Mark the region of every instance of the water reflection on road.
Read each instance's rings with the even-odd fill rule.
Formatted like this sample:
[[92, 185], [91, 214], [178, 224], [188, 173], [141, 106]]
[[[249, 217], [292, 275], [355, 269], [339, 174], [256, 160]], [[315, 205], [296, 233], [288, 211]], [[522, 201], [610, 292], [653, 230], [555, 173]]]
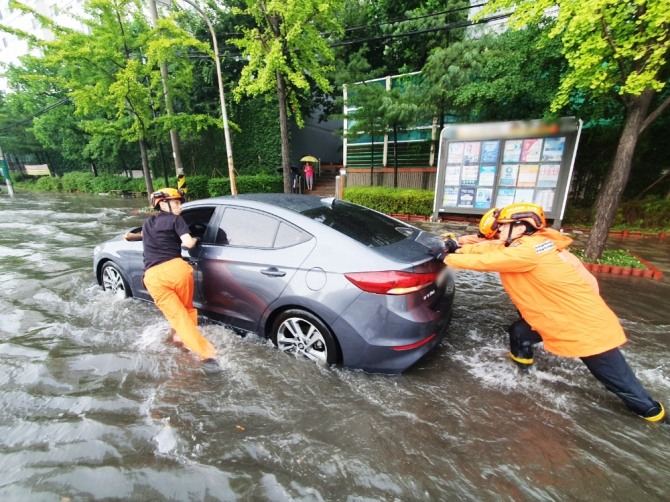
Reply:
[[[670, 487], [670, 467], [667, 461], [670, 427], [649, 425], [626, 412], [620, 401], [601, 388], [578, 360], [561, 359], [538, 350], [536, 371], [521, 377], [506, 359], [506, 327], [516, 315], [495, 274], [459, 272], [455, 315], [450, 333], [439, 349], [402, 376], [393, 377], [322, 367], [286, 356], [256, 337], [239, 338], [221, 326], [204, 326], [205, 334], [221, 351], [221, 372], [207, 372], [192, 356], [165, 342], [168, 326], [152, 304], [113, 299], [94, 284], [91, 268], [92, 246], [124, 229], [140, 224], [144, 217], [133, 213], [142, 201], [68, 195], [20, 194], [13, 200], [0, 197], [0, 307], [2, 314], [0, 337], [0, 493], [3, 500], [106, 499], [159, 500], [631, 500], [665, 500]], [[621, 318], [630, 339], [624, 352], [641, 380], [657, 397], [670, 404], [669, 283], [608, 277], [601, 279], [602, 294]]]

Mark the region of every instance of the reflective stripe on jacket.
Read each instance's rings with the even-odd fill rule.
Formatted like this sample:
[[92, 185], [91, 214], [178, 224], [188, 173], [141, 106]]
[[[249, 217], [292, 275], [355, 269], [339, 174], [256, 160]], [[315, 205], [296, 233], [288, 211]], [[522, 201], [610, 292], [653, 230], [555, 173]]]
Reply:
[[542, 336], [546, 350], [561, 356], [572, 357], [584, 357], [599, 354], [623, 344], [627, 339], [615, 314], [574, 266], [562, 259], [558, 251], [567, 248], [572, 239], [552, 230], [544, 229], [529, 236], [523, 236], [515, 241], [507, 248], [501, 243], [482, 243], [463, 246], [458, 254], [449, 254], [444, 263], [454, 268], [494, 272], [499, 272], [502, 284], [523, 318]]

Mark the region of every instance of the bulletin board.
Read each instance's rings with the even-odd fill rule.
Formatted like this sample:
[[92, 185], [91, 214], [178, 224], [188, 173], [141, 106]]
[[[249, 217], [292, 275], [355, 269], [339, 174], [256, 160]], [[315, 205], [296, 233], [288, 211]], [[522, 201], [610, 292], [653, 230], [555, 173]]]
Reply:
[[501, 208], [512, 203], [531, 202], [542, 206], [548, 218], [560, 223], [564, 211], [582, 124], [581, 120], [569, 117], [550, 121], [543, 120], [470, 124], [452, 124], [443, 129], [440, 136], [433, 219], [437, 221], [441, 213], [480, 215], [493, 207]]

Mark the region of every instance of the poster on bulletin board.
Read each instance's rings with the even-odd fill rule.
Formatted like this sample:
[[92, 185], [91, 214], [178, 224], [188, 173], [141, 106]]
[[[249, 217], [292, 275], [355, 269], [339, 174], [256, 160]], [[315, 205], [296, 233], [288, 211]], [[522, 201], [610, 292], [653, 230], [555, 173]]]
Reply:
[[451, 124], [443, 129], [440, 136], [433, 219], [437, 221], [442, 213], [481, 215], [492, 207], [500, 207], [517, 202], [532, 202], [542, 205], [549, 220], [560, 223], [564, 211], [582, 124], [579, 119], [567, 117], [553, 121], [526, 121], [471, 124]]

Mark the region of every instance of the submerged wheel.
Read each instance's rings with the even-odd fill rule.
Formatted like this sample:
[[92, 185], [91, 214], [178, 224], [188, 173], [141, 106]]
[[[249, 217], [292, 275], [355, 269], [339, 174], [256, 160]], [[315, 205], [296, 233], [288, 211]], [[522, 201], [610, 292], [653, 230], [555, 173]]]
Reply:
[[321, 320], [309, 312], [298, 309], [291, 309], [280, 314], [273, 324], [271, 338], [274, 344], [281, 350], [287, 353], [303, 356], [313, 361], [328, 365], [337, 363], [339, 359], [338, 347], [331, 331]]
[[123, 276], [118, 266], [112, 262], [106, 262], [103, 266], [101, 272], [102, 284], [104, 291], [109, 291], [113, 294], [121, 298], [126, 298], [131, 296], [130, 288], [126, 280]]

